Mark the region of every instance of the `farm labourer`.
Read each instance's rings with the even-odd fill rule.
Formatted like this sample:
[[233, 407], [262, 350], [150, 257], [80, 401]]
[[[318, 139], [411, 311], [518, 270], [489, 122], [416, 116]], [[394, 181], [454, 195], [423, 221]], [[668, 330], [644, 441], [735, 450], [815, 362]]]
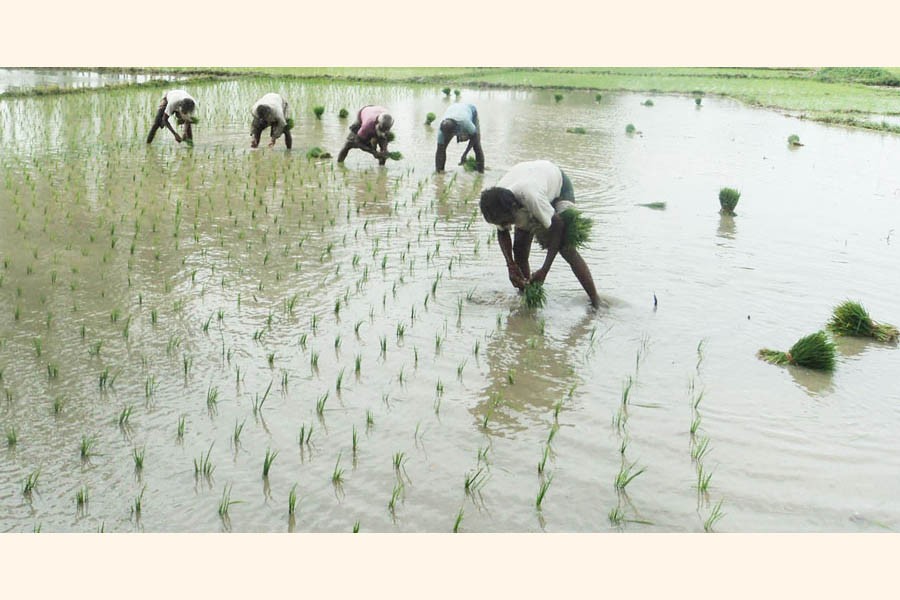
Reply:
[[350, 127], [351, 132], [344, 146], [338, 155], [337, 162], [342, 164], [351, 148], [356, 148], [371, 154], [379, 161], [379, 165], [384, 165], [388, 157], [387, 147], [390, 130], [393, 124], [393, 119], [386, 108], [380, 106], [368, 105], [359, 110], [355, 121]]
[[253, 118], [251, 128], [251, 148], [258, 148], [262, 131], [270, 126], [270, 136], [269, 148], [273, 147], [283, 132], [287, 149], [292, 149], [292, 139], [290, 131], [292, 123], [289, 114], [289, 107], [287, 101], [278, 93], [268, 93], [258, 100], [251, 109], [251, 114]]
[[[163, 97], [159, 105], [158, 111], [147, 139], [148, 144], [152, 142], [158, 128], [165, 127], [170, 130], [178, 143], [185, 141], [192, 142], [192, 131], [191, 126], [198, 120], [195, 116], [196, 102], [185, 90], [175, 89], [167, 92]], [[183, 135], [179, 135], [172, 126], [168, 118], [174, 114], [178, 124], [184, 126]]]
[[[600, 303], [590, 271], [576, 248], [586, 241], [592, 223], [575, 209], [573, 184], [559, 167], [546, 159], [517, 163], [501, 178], [496, 186], [485, 190], [481, 194], [480, 207], [486, 221], [498, 227], [498, 241], [507, 265], [510, 282], [522, 291], [529, 282], [543, 283], [557, 254], [565, 259], [590, 299], [592, 306], [598, 307]], [[528, 262], [532, 241], [535, 236], [547, 252], [543, 265], [532, 274]], [[515, 225], [514, 243], [508, 229]]]
[[466, 103], [454, 103], [448, 107], [440, 124], [437, 142], [437, 149], [435, 157], [436, 170], [441, 173], [445, 167], [447, 147], [455, 135], [458, 143], [468, 141], [468, 145], [462, 155], [459, 164], [463, 165], [470, 150], [474, 150], [476, 161], [476, 168], [479, 173], [484, 173], [484, 158], [480, 142], [480, 131], [477, 111], [474, 105]]

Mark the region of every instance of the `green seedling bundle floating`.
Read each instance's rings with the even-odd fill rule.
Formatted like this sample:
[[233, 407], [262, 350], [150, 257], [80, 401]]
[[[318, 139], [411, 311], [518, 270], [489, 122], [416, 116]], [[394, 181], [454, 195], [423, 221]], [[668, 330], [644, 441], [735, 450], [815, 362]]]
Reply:
[[833, 334], [845, 336], [870, 337], [883, 342], [897, 342], [900, 334], [895, 326], [885, 323], [879, 323], [870, 318], [868, 311], [859, 302], [847, 300], [834, 308], [832, 315], [827, 327]]
[[803, 146], [798, 135], [794, 134], [793, 134], [788, 137], [788, 142], [789, 146], [797, 147], [798, 146]]
[[761, 349], [758, 353], [758, 357], [770, 363], [780, 365], [790, 364], [817, 370], [830, 371], [834, 369], [836, 352], [834, 344], [822, 330], [804, 337], [797, 341], [787, 352], [783, 352], [769, 349]]
[[314, 107], [313, 112], [317, 120], [320, 120], [325, 111], [325, 107], [320, 105]]
[[720, 213], [734, 216], [734, 210], [740, 198], [741, 194], [738, 190], [732, 188], [724, 187], [719, 190]]
[[625, 130], [627, 135], [628, 134], [632, 134], [636, 133], [636, 129], [634, 125], [630, 123], [628, 125], [627, 123]]
[[349, 113], [346, 108], [341, 108], [338, 115], [340, 119], [345, 119], [348, 117]]
[[428, 112], [426, 116], [425, 125], [430, 125], [434, 122], [436, 118], [436, 114], [433, 112]]

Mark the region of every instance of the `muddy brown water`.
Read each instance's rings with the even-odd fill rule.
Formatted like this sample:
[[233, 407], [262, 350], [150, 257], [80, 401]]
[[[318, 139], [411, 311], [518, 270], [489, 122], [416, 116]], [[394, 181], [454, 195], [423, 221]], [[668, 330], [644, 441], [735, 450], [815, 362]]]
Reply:
[[[720, 99], [659, 96], [646, 108], [646, 95], [567, 93], [559, 104], [550, 92], [461, 90], [481, 116], [488, 173], [432, 173], [436, 128], [423, 125], [427, 111], [440, 115], [448, 103], [438, 88], [246, 81], [192, 87], [202, 112], [194, 149], [177, 146], [165, 132], [148, 148], [143, 141], [160, 92], [143, 90], [0, 102], [0, 392], [0, 429], [17, 432], [14, 446], [0, 438], [0, 530], [8, 531], [352, 531], [451, 531], [462, 509], [461, 531], [700, 532], [721, 500], [717, 532], [890, 531], [900, 528], [900, 459], [894, 449], [900, 418], [896, 346], [840, 339], [837, 369], [829, 375], [765, 364], [754, 356], [761, 347], [786, 349], [798, 338], [823, 327], [833, 304], [859, 298], [877, 320], [900, 324], [896, 301], [900, 189], [895, 136], [818, 125]], [[548, 276], [546, 308], [528, 312], [509, 284], [496, 239], [477, 211], [478, 194], [519, 160], [555, 160], [572, 177], [579, 206], [596, 222], [593, 239], [583, 254], [608, 307], [596, 312], [561, 258]], [[367, 155], [353, 151], [344, 166], [304, 158], [313, 145], [337, 154], [348, 126], [336, 113], [374, 101], [392, 108], [401, 160], [380, 170]], [[296, 111], [295, 151], [249, 150], [248, 107], [270, 88], [284, 93]], [[742, 190], [735, 218], [719, 216], [717, 194], [722, 185]], [[621, 492], [613, 485], [623, 465], [637, 475]], [[206, 452], [215, 468], [209, 478], [194, 472]], [[266, 450], [278, 451], [267, 479], [261, 477]], [[705, 493], [697, 492], [699, 467], [712, 475]], [[224, 519], [218, 510], [226, 488], [234, 501]], [[83, 437], [95, 439], [91, 457], [78, 454]], [[37, 487], [26, 496], [22, 481], [37, 470]], [[86, 485], [90, 501], [79, 510], [74, 495]], [[136, 472], [133, 449], [144, 449], [144, 468]], [[792, 150], [785, 139], [795, 132], [806, 145]], [[293, 520], [287, 513], [292, 486], [298, 498]], [[463, 146], [451, 145], [447, 165], [457, 161]], [[327, 106], [321, 122], [311, 112], [318, 103]], [[535, 500], [545, 481], [550, 481], [539, 510]], [[702, 443], [708, 450], [698, 461], [691, 454]], [[665, 201], [662, 211], [639, 205]], [[312, 426], [309, 445], [297, 441]]]

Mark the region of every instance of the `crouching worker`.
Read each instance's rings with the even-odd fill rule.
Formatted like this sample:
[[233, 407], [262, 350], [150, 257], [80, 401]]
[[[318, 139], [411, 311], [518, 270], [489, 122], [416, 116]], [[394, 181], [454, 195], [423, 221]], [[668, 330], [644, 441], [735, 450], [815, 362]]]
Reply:
[[[518, 163], [502, 177], [496, 186], [483, 191], [480, 200], [480, 207], [486, 221], [498, 227], [498, 241], [507, 265], [510, 282], [522, 291], [529, 282], [543, 283], [558, 253], [565, 259], [590, 299], [591, 303], [596, 309], [600, 304], [590, 270], [576, 249], [586, 241], [592, 221], [582, 216], [575, 208], [572, 183], [557, 165], [545, 160]], [[528, 262], [532, 241], [536, 237], [547, 253], [541, 268], [531, 274]], [[511, 226], [515, 226], [514, 242], [509, 231]]]
[[445, 165], [447, 147], [454, 137], [460, 142], [468, 141], [468, 144], [458, 164], [463, 165], [470, 150], [474, 150], [476, 162], [476, 170], [480, 173], [484, 173], [484, 157], [480, 142], [480, 132], [477, 111], [475, 105], [464, 103], [456, 103], [449, 106], [445, 113], [440, 125], [437, 141], [437, 149], [435, 157], [436, 172], [443, 172]]
[[371, 154], [377, 159], [380, 165], [384, 165], [389, 155], [387, 150], [389, 139], [390, 130], [393, 124], [393, 119], [385, 107], [369, 105], [359, 110], [356, 120], [350, 127], [350, 133], [344, 146], [338, 155], [337, 162], [342, 164], [351, 148], [355, 148]]
[[288, 150], [292, 148], [292, 141], [291, 130], [293, 122], [289, 115], [288, 102], [278, 93], [268, 93], [256, 102], [251, 109], [251, 114], [253, 118], [251, 126], [251, 148], [258, 148], [262, 131], [270, 127], [270, 139], [268, 147], [273, 148], [278, 138], [283, 134], [285, 139], [285, 144]]
[[[152, 142], [158, 129], [164, 127], [171, 131], [178, 143], [185, 141], [192, 143], [192, 124], [196, 123], [198, 119], [195, 115], [196, 101], [184, 90], [177, 89], [168, 91], [162, 98], [152, 127], [147, 138], [148, 145]], [[183, 135], [179, 135], [172, 126], [168, 119], [174, 114], [178, 124], [183, 126]]]

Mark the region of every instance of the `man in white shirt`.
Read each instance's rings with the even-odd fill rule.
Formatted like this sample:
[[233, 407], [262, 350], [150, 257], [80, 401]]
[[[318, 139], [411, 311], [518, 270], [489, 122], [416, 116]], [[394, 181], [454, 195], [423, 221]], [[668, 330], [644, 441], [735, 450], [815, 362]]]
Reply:
[[[510, 169], [500, 180], [496, 186], [483, 191], [481, 195], [480, 207], [486, 221], [498, 227], [498, 242], [507, 264], [509, 279], [516, 288], [523, 289], [528, 282], [544, 282], [557, 253], [561, 255], [568, 263], [590, 299], [592, 306], [598, 307], [600, 303], [590, 271], [574, 245], [566, 240], [572, 239], [568, 230], [572, 221], [560, 215], [574, 208], [574, 192], [571, 182], [558, 166], [544, 159], [519, 163]], [[532, 274], [528, 261], [532, 241], [536, 235], [548, 252], [541, 268]], [[510, 239], [510, 226], [515, 226], [515, 240]]]
[[284, 134], [287, 149], [292, 149], [292, 142], [288, 102], [279, 94], [275, 93], [267, 93], [253, 105], [251, 112], [253, 119], [251, 127], [251, 147], [257, 149], [262, 131], [270, 126], [271, 137], [268, 146], [273, 148], [280, 135]]
[[[157, 130], [164, 126], [171, 131], [178, 143], [185, 141], [192, 143], [192, 124], [197, 121], [195, 116], [196, 104], [195, 100], [184, 90], [177, 89], [168, 91], [163, 97], [160, 103], [159, 108], [152, 127], [147, 138], [147, 143], [150, 144], [153, 140]], [[184, 126], [183, 136], [179, 135], [168, 120], [174, 113], [177, 123]]]

